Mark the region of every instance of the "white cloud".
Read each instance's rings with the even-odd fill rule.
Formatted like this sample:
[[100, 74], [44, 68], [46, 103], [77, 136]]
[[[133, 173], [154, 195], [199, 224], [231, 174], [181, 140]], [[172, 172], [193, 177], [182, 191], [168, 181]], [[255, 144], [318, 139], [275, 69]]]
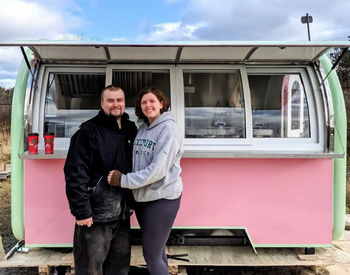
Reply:
[[80, 26], [84, 22], [82, 18], [78, 17], [67, 11], [53, 9], [53, 7], [48, 5], [42, 6], [37, 3], [18, 0], [12, 0], [10, 1], [1, 1], [0, 18], [0, 24], [3, 28], [0, 28], [0, 37], [1, 41], [17, 39], [25, 40], [26, 39], [37, 39], [42, 38], [53, 39], [57, 33], [63, 33], [67, 31], [69, 25], [69, 29], [73, 29]]
[[16, 76], [16, 71], [1, 70], [0, 68], [0, 75], [1, 79], [10, 79], [8, 78], [14, 79]]
[[112, 41], [124, 41], [128, 40], [124, 37], [119, 37], [121, 38], [113, 38]]
[[15, 79], [1, 79], [0, 82], [0, 87], [5, 87], [3, 88], [7, 89], [11, 88], [15, 86]]
[[[6, 64], [7, 66], [7, 68], [10, 64], [14, 64], [20, 62], [21, 60], [21, 52], [19, 47], [0, 47], [0, 65], [2, 64]], [[15, 65], [11, 65], [13, 66]]]
[[200, 27], [203, 26], [203, 23], [198, 23], [195, 25], [186, 25], [179, 22], [169, 23], [158, 24], [153, 26], [149, 26], [144, 29], [149, 30], [149, 33], [138, 36], [137, 40], [156, 41], [166, 41], [173, 40], [171, 41], [192, 40], [197, 40], [197, 37], [194, 36], [194, 32]]
[[2, 86], [1, 84], [5, 83], [14, 83], [17, 73], [22, 57], [22, 55], [19, 48], [9, 47], [2, 48], [1, 46], [0, 50], [0, 86]]
[[[32, 2], [38, 3], [41, 7], [42, 6], [50, 7], [50, 9], [58, 12], [67, 11], [80, 12], [83, 10], [82, 9], [76, 2], [76, 0], [59, 0], [61, 1], [53, 0], [23, 0], [21, 1]], [[3, 0], [5, 1], [7, 0]]]
[[312, 39], [324, 40], [331, 39], [335, 36], [339, 36], [339, 28], [346, 26], [348, 30], [350, 19], [347, 12], [350, 10], [350, 2], [347, 0], [333, 0], [331, 4], [327, 0], [309, 1], [298, 0], [292, 1], [268, 0], [235, 1], [217, 0], [215, 2], [207, 0], [191, 0], [183, 19], [183, 23], [190, 23], [195, 22], [204, 17], [211, 23], [206, 27], [199, 29], [194, 33], [202, 39], [236, 40], [307, 40], [307, 34], [306, 25], [301, 24], [300, 17], [306, 15], [307, 10], [313, 17], [313, 22], [310, 26]]
[[[267, 41], [272, 40], [283, 41], [307, 40], [307, 32], [306, 25], [301, 24], [300, 18], [308, 13], [313, 16], [313, 22], [310, 26], [312, 40], [333, 40], [337, 37], [345, 41], [349, 32], [350, 18], [347, 13], [350, 9], [350, 1], [346, 0], [333, 0], [331, 4], [328, 0], [312, 0], [308, 1], [300, 0], [291, 1], [271, 0], [251, 0], [247, 1], [231, 0], [188, 0], [180, 22], [168, 22], [155, 25], [148, 25], [143, 28], [143, 32], [138, 38], [142, 40], [156, 40], [160, 41], [169, 40], [206, 40]], [[164, 0], [169, 4], [177, 2], [182, 0]]]
[[[58, 34], [68, 33], [88, 22], [80, 15], [81, 9], [75, 2], [75, 0], [62, 0], [58, 1], [54, 0], [10, 0], [0, 0], [0, 42], [15, 40], [33, 40], [45, 38], [48, 39], [55, 39]], [[19, 48], [0, 48], [0, 83], [7, 79], [6, 82], [9, 83], [11, 77], [15, 77], [18, 68], [22, 57]]]

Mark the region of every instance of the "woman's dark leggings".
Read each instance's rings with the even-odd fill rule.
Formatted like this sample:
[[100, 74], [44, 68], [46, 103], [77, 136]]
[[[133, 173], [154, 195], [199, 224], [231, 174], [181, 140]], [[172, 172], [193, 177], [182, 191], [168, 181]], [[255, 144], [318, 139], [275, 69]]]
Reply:
[[178, 199], [172, 200], [162, 199], [154, 201], [137, 203], [136, 214], [138, 222], [141, 228], [142, 236], [142, 244], [144, 257], [147, 264], [147, 267], [151, 275], [168, 275], [168, 263], [165, 251], [165, 246], [167, 241], [180, 205], [181, 195]]

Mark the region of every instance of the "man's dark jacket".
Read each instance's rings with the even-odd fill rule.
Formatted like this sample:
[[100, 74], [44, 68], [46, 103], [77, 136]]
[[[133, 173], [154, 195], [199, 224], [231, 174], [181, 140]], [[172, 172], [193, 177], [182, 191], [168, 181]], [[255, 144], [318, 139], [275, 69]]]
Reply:
[[71, 139], [70, 146], [64, 168], [66, 184], [66, 193], [72, 215], [78, 220], [86, 219], [92, 217], [94, 222], [109, 222], [129, 218], [130, 214], [130, 209], [127, 204], [126, 197], [130, 197], [131, 191], [127, 189], [123, 189], [119, 187], [110, 186], [107, 181], [107, 177], [110, 171], [115, 169], [125, 174], [132, 171], [132, 155], [133, 143], [136, 136], [137, 130], [135, 123], [128, 120], [128, 115], [124, 113], [121, 120], [122, 126], [120, 130], [116, 118], [107, 115], [101, 109], [98, 115], [82, 124], [80, 129], [75, 133]]

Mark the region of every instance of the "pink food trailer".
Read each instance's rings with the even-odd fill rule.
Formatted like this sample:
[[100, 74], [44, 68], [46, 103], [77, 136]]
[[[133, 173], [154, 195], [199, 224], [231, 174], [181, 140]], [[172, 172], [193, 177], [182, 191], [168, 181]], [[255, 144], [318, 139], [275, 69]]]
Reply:
[[[181, 207], [168, 243], [180, 245], [250, 244], [253, 249], [264, 247], [299, 247], [303, 248], [328, 247], [341, 236], [345, 225], [346, 159], [346, 115], [342, 91], [335, 71], [325, 53], [334, 47], [349, 48], [350, 42], [146, 42], [142, 43], [67, 41], [44, 41], [9, 42], [1, 46], [19, 46], [24, 57], [17, 76], [13, 101], [11, 142], [12, 150], [12, 226], [16, 239], [25, 239], [27, 247], [72, 247], [74, 220], [70, 213], [66, 197], [63, 168], [71, 136], [75, 133], [81, 123], [97, 114], [100, 107], [99, 94], [103, 87], [112, 83], [123, 88], [126, 94], [126, 111], [137, 124], [141, 123], [134, 114], [134, 98], [141, 88], [151, 84], [160, 86], [169, 98], [184, 140], [185, 153], [181, 162], [184, 187]], [[27, 133], [39, 133], [39, 152], [36, 156], [27, 152]], [[55, 136], [54, 154], [44, 154], [44, 132], [53, 132]], [[137, 220], [132, 216], [132, 227], [137, 237]]]

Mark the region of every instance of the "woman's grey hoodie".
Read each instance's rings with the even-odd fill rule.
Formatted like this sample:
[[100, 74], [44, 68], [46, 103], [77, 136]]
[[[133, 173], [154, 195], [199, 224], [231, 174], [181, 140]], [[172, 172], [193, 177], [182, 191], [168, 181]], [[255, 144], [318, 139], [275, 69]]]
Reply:
[[160, 115], [152, 124], [148, 126], [144, 123], [140, 127], [133, 146], [133, 172], [122, 176], [121, 181], [121, 187], [124, 188], [132, 189], [135, 200], [141, 202], [152, 201], [165, 198], [168, 199], [176, 199], [181, 195], [183, 188], [183, 184], [180, 175], [181, 171], [180, 162], [183, 152], [183, 144], [180, 132], [175, 122], [174, 115], [170, 110]]

